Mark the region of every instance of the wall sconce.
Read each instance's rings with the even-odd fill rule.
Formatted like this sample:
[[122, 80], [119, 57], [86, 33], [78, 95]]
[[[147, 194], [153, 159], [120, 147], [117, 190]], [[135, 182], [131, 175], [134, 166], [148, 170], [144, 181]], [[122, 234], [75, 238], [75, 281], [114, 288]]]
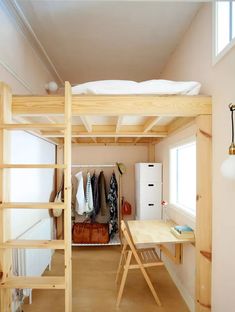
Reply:
[[222, 163], [221, 168], [222, 175], [230, 179], [234, 179], [235, 181], [235, 153], [234, 134], [234, 122], [233, 113], [235, 110], [235, 104], [231, 104], [233, 103], [229, 104], [229, 108], [231, 112], [231, 116], [232, 132], [232, 140], [231, 144], [229, 148], [229, 155], [227, 159]]
[[58, 90], [58, 86], [56, 82], [52, 81], [51, 81], [45, 85], [45, 89], [46, 89], [48, 93], [54, 93]]

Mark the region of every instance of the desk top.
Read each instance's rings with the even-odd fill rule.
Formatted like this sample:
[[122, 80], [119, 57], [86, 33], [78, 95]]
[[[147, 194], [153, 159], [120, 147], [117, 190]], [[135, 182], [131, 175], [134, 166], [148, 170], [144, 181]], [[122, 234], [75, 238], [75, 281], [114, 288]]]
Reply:
[[152, 247], [158, 244], [169, 243], [179, 243], [194, 242], [194, 239], [186, 239], [184, 238], [180, 239], [176, 237], [171, 233], [170, 228], [174, 224], [168, 223], [163, 222], [165, 221], [157, 220], [133, 220], [127, 222], [132, 238], [134, 243], [137, 248], [143, 248]]

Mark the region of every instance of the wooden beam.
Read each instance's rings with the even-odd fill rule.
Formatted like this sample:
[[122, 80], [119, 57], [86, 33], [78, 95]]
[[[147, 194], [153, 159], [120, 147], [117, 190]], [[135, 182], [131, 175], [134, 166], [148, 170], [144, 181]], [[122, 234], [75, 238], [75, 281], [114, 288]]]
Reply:
[[[87, 116], [80, 116], [80, 118], [88, 133], [91, 133], [92, 131], [92, 126]], [[96, 138], [92, 138], [92, 139], [96, 144], [96, 141], [97, 143]]]
[[[139, 116], [189, 116], [206, 115], [211, 114], [211, 96], [185, 96], [181, 95], [169, 96], [147, 95], [94, 95], [73, 95], [72, 100], [72, 112], [73, 116], [87, 116], [91, 115], [116, 116], [126, 115], [129, 111], [132, 115]], [[45, 115], [63, 115], [64, 100], [63, 96], [47, 95], [49, 96], [13, 96], [13, 115], [20, 115], [31, 116], [36, 115], [40, 116]]]
[[83, 142], [73, 143], [75, 144], [79, 144], [79, 146], [133, 146], [137, 145], [140, 146], [146, 146], [146, 143], [139, 143], [135, 144], [134, 142], [117, 142], [117, 143], [109, 141], [110, 142], [100, 142], [98, 141], [97, 143]]
[[[4, 83], [0, 82], [0, 124], [11, 123], [12, 121], [11, 111], [12, 103], [11, 89]], [[11, 250], [0, 250], [0, 279], [1, 283], [6, 281], [7, 277], [12, 276], [12, 254]], [[11, 133], [0, 128], [0, 166], [7, 162], [11, 160], [10, 153], [10, 147]], [[10, 215], [10, 211], [6, 211], [1, 209], [0, 212], [0, 244], [3, 244], [6, 240], [10, 239], [11, 233]], [[0, 203], [5, 201], [9, 201], [10, 191], [10, 177], [8, 172], [1, 167], [0, 172]], [[10, 290], [0, 290], [0, 311], [9, 312], [12, 310], [12, 295]]]
[[64, 203], [56, 202], [41, 203], [31, 202], [4, 202], [0, 204], [0, 209], [48, 209], [65, 209], [65, 207]]
[[65, 132], [64, 141], [64, 163], [66, 166], [64, 173], [64, 200], [66, 207], [64, 218], [64, 233], [65, 249], [64, 254], [65, 276], [65, 312], [72, 312], [72, 244], [71, 227], [72, 229], [71, 220], [71, 207], [72, 187], [71, 180], [72, 150], [71, 141], [72, 137], [71, 135], [72, 131], [72, 127], [71, 123], [72, 119], [72, 91], [71, 86], [69, 82], [65, 82], [65, 103], [64, 112], [66, 128]]
[[55, 124], [57, 123], [57, 120], [52, 116], [46, 116], [46, 117], [50, 123]]
[[[64, 237], [64, 233], [63, 229], [64, 225], [64, 215], [62, 212], [61, 216], [57, 217], [55, 221], [56, 221], [56, 231], [57, 239], [63, 239]], [[64, 160], [64, 144], [57, 146], [56, 151], [56, 156], [57, 164], [63, 164]], [[61, 186], [62, 181], [63, 177], [63, 170], [59, 169], [57, 169], [56, 172], [57, 177], [56, 175], [57, 181], [56, 188], [57, 192]]]
[[155, 162], [155, 145], [151, 143], [148, 143], [148, 162], [153, 163]]
[[23, 124], [15, 124], [11, 123], [13, 124], [0, 124], [0, 129], [12, 130], [16, 131], [17, 130], [21, 131], [24, 130], [32, 130], [36, 129], [48, 130], [54, 129], [52, 130], [58, 130], [66, 128], [64, 124], [41, 124], [37, 123], [31, 124], [33, 123]]
[[[54, 139], [44, 138], [41, 133], [42, 133], [42, 131], [34, 130], [33, 131], [27, 130], [27, 132], [35, 136], [45, 140], [48, 142], [56, 145], [60, 143], [59, 142], [55, 137]], [[20, 116], [14, 116], [13, 120], [20, 123], [24, 123], [26, 124], [30, 122], [31, 121], [27, 118]]]
[[[124, 116], [119, 116], [117, 117], [116, 130], [115, 128], [116, 132], [117, 134], [120, 130], [123, 120]], [[115, 143], [118, 142], [118, 137], [115, 137]]]
[[4, 249], [9, 248], [13, 249], [17, 248], [26, 249], [48, 249], [59, 250], [59, 249], [63, 250], [65, 245], [65, 242], [62, 240], [9, 240], [1, 244], [0, 245], [0, 249]]
[[[152, 117], [148, 119], [143, 128], [143, 133], [147, 133], [149, 131], [160, 121], [161, 117], [157, 116], [158, 117]], [[137, 143], [140, 139], [141, 138], [136, 138], [135, 143]]]
[[[21, 288], [40, 289], [65, 289], [65, 278], [61, 276], [61, 277], [46, 276], [38, 277], [37, 277], [16, 276], [12, 277], [8, 277], [4, 282], [0, 283], [0, 288], [7, 289], [12, 289], [16, 288], [23, 289]], [[5, 308], [5, 309], [1, 311], [7, 312], [6, 307], [3, 307]]]
[[196, 118], [197, 134], [196, 138], [197, 148], [197, 198], [196, 221], [196, 295], [196, 303], [195, 312], [201, 312], [210, 311], [211, 301], [211, 262], [203, 255], [206, 253], [211, 255], [212, 241], [212, 164], [211, 122], [211, 116], [200, 116]]
[[[93, 131], [91, 132], [116, 132], [116, 127], [113, 125], [93, 125], [92, 127]], [[127, 133], [134, 132], [143, 132], [143, 127], [139, 125], [122, 125], [122, 126], [119, 132], [122, 133], [129, 132]], [[78, 133], [83, 132], [87, 131], [85, 127], [82, 125], [73, 125], [72, 128], [72, 133], [75, 134], [80, 134]], [[157, 131], [163, 132], [167, 132], [167, 126], [157, 126], [154, 128], [154, 132], [159, 132]], [[56, 133], [57, 130], [49, 130], [53, 133]], [[42, 134], [48, 134], [44, 132], [46, 131], [42, 131]]]
[[148, 119], [143, 128], [143, 132], [146, 133], [152, 129], [161, 119], [162, 118], [158, 116], [156, 117], [152, 117]]
[[168, 134], [174, 133], [178, 131], [181, 131], [187, 127], [195, 123], [195, 117], [181, 117], [174, 119], [167, 127]]
[[118, 116], [116, 126], [116, 133], [118, 133], [119, 132], [123, 122], [124, 116]]
[[[99, 138], [112, 137], [130, 137], [128, 138], [135, 137], [144, 137], [148, 138], [165, 137], [167, 136], [167, 132], [152, 132], [148, 133], [138, 132], [118, 132], [120, 133], [112, 132], [93, 132], [89, 133], [85, 132], [81, 132], [78, 134], [72, 134], [72, 137], [75, 138], [90, 138], [95, 137]], [[44, 132], [44, 136], [47, 138], [52, 138], [57, 137], [55, 138], [63, 137], [61, 134], [48, 132]]]
[[89, 121], [87, 116], [81, 116], [80, 118], [87, 131], [88, 132], [92, 132], [92, 126], [90, 122], [91, 121]]

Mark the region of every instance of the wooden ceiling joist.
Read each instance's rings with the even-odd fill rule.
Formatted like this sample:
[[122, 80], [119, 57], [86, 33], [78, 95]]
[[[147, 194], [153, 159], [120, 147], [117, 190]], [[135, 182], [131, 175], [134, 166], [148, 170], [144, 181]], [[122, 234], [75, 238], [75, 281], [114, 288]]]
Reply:
[[161, 117], [157, 116], [158, 117], [153, 117], [149, 118], [143, 128], [143, 132], [146, 133], [149, 131], [160, 121]]
[[92, 126], [88, 118], [89, 117], [84, 116], [81, 116], [80, 118], [87, 131], [88, 132], [92, 132]]
[[[162, 117], [158, 116], [156, 117], [150, 117], [145, 124], [143, 128], [143, 133], [147, 133], [149, 131], [160, 121]], [[139, 137], [135, 139], [135, 143], [137, 143], [140, 139], [140, 137]]]
[[[89, 133], [85, 132], [81, 132], [78, 134], [72, 134], [72, 137], [75, 138], [90, 138], [94, 137], [101, 138], [106, 138], [125, 137], [129, 137], [133, 138], [138, 137], [154, 138], [159, 137], [165, 137], [167, 136], [167, 132], [153, 132], [149, 133], [137, 132], [117, 132], [119, 133], [113, 132], [93, 132]], [[54, 133], [47, 133], [45, 131], [43, 135], [48, 138], [57, 138], [62, 137], [62, 134]]]
[[[92, 131], [92, 125], [89, 120], [87, 116], [80, 116], [80, 118], [82, 122], [88, 133], [91, 133]], [[96, 144], [97, 142], [97, 141], [95, 137], [92, 137], [92, 142], [93, 140]]]
[[177, 130], [182, 129], [185, 127], [189, 126], [191, 124], [195, 121], [195, 118], [190, 117], [184, 118], [178, 117], [180, 118], [177, 118], [170, 123], [167, 127], [168, 134], [170, 134], [177, 131]]
[[[60, 139], [55, 137], [50, 139], [43, 136], [42, 131], [40, 131], [41, 127], [38, 128], [40, 129], [35, 129], [35, 127], [30, 128], [30, 120], [21, 116], [14, 116], [13, 120], [19, 123], [19, 127], [22, 127], [22, 124], [26, 125], [27, 124], [26, 128], [24, 129], [21, 128], [20, 130], [24, 130], [36, 136], [49, 142], [57, 145], [61, 143]], [[5, 129], [7, 128], [4, 125]], [[10, 125], [9, 128], [11, 127]]]
[[[118, 133], [119, 132], [122, 125], [123, 120], [124, 116], [118, 116], [117, 118], [116, 129], [116, 133]], [[118, 137], [115, 137], [115, 143], [118, 142]]]
[[119, 132], [122, 125], [124, 116], [120, 116], [117, 118], [116, 129], [116, 133]]
[[[72, 110], [73, 116], [86, 116], [90, 115], [109, 116], [122, 116], [129, 113], [135, 116], [178, 116], [182, 117], [189, 116], [206, 115], [211, 114], [211, 96], [187, 96], [179, 95], [175, 96], [139, 95], [98, 95], [73, 95], [72, 102]], [[13, 96], [13, 102], [12, 107], [14, 115], [36, 116], [51, 115], [62, 115], [64, 107], [64, 96], [56, 96], [48, 95], [46, 96]]]

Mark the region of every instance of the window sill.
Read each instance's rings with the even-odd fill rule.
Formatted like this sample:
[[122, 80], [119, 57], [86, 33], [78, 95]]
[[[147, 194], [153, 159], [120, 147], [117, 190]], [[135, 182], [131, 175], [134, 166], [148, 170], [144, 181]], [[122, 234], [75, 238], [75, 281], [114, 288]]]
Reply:
[[178, 224], [186, 224], [194, 229], [195, 229], [196, 223], [196, 216], [192, 213], [186, 211], [177, 205], [169, 204], [170, 205], [166, 208], [166, 213], [167, 217], [171, 219]]

